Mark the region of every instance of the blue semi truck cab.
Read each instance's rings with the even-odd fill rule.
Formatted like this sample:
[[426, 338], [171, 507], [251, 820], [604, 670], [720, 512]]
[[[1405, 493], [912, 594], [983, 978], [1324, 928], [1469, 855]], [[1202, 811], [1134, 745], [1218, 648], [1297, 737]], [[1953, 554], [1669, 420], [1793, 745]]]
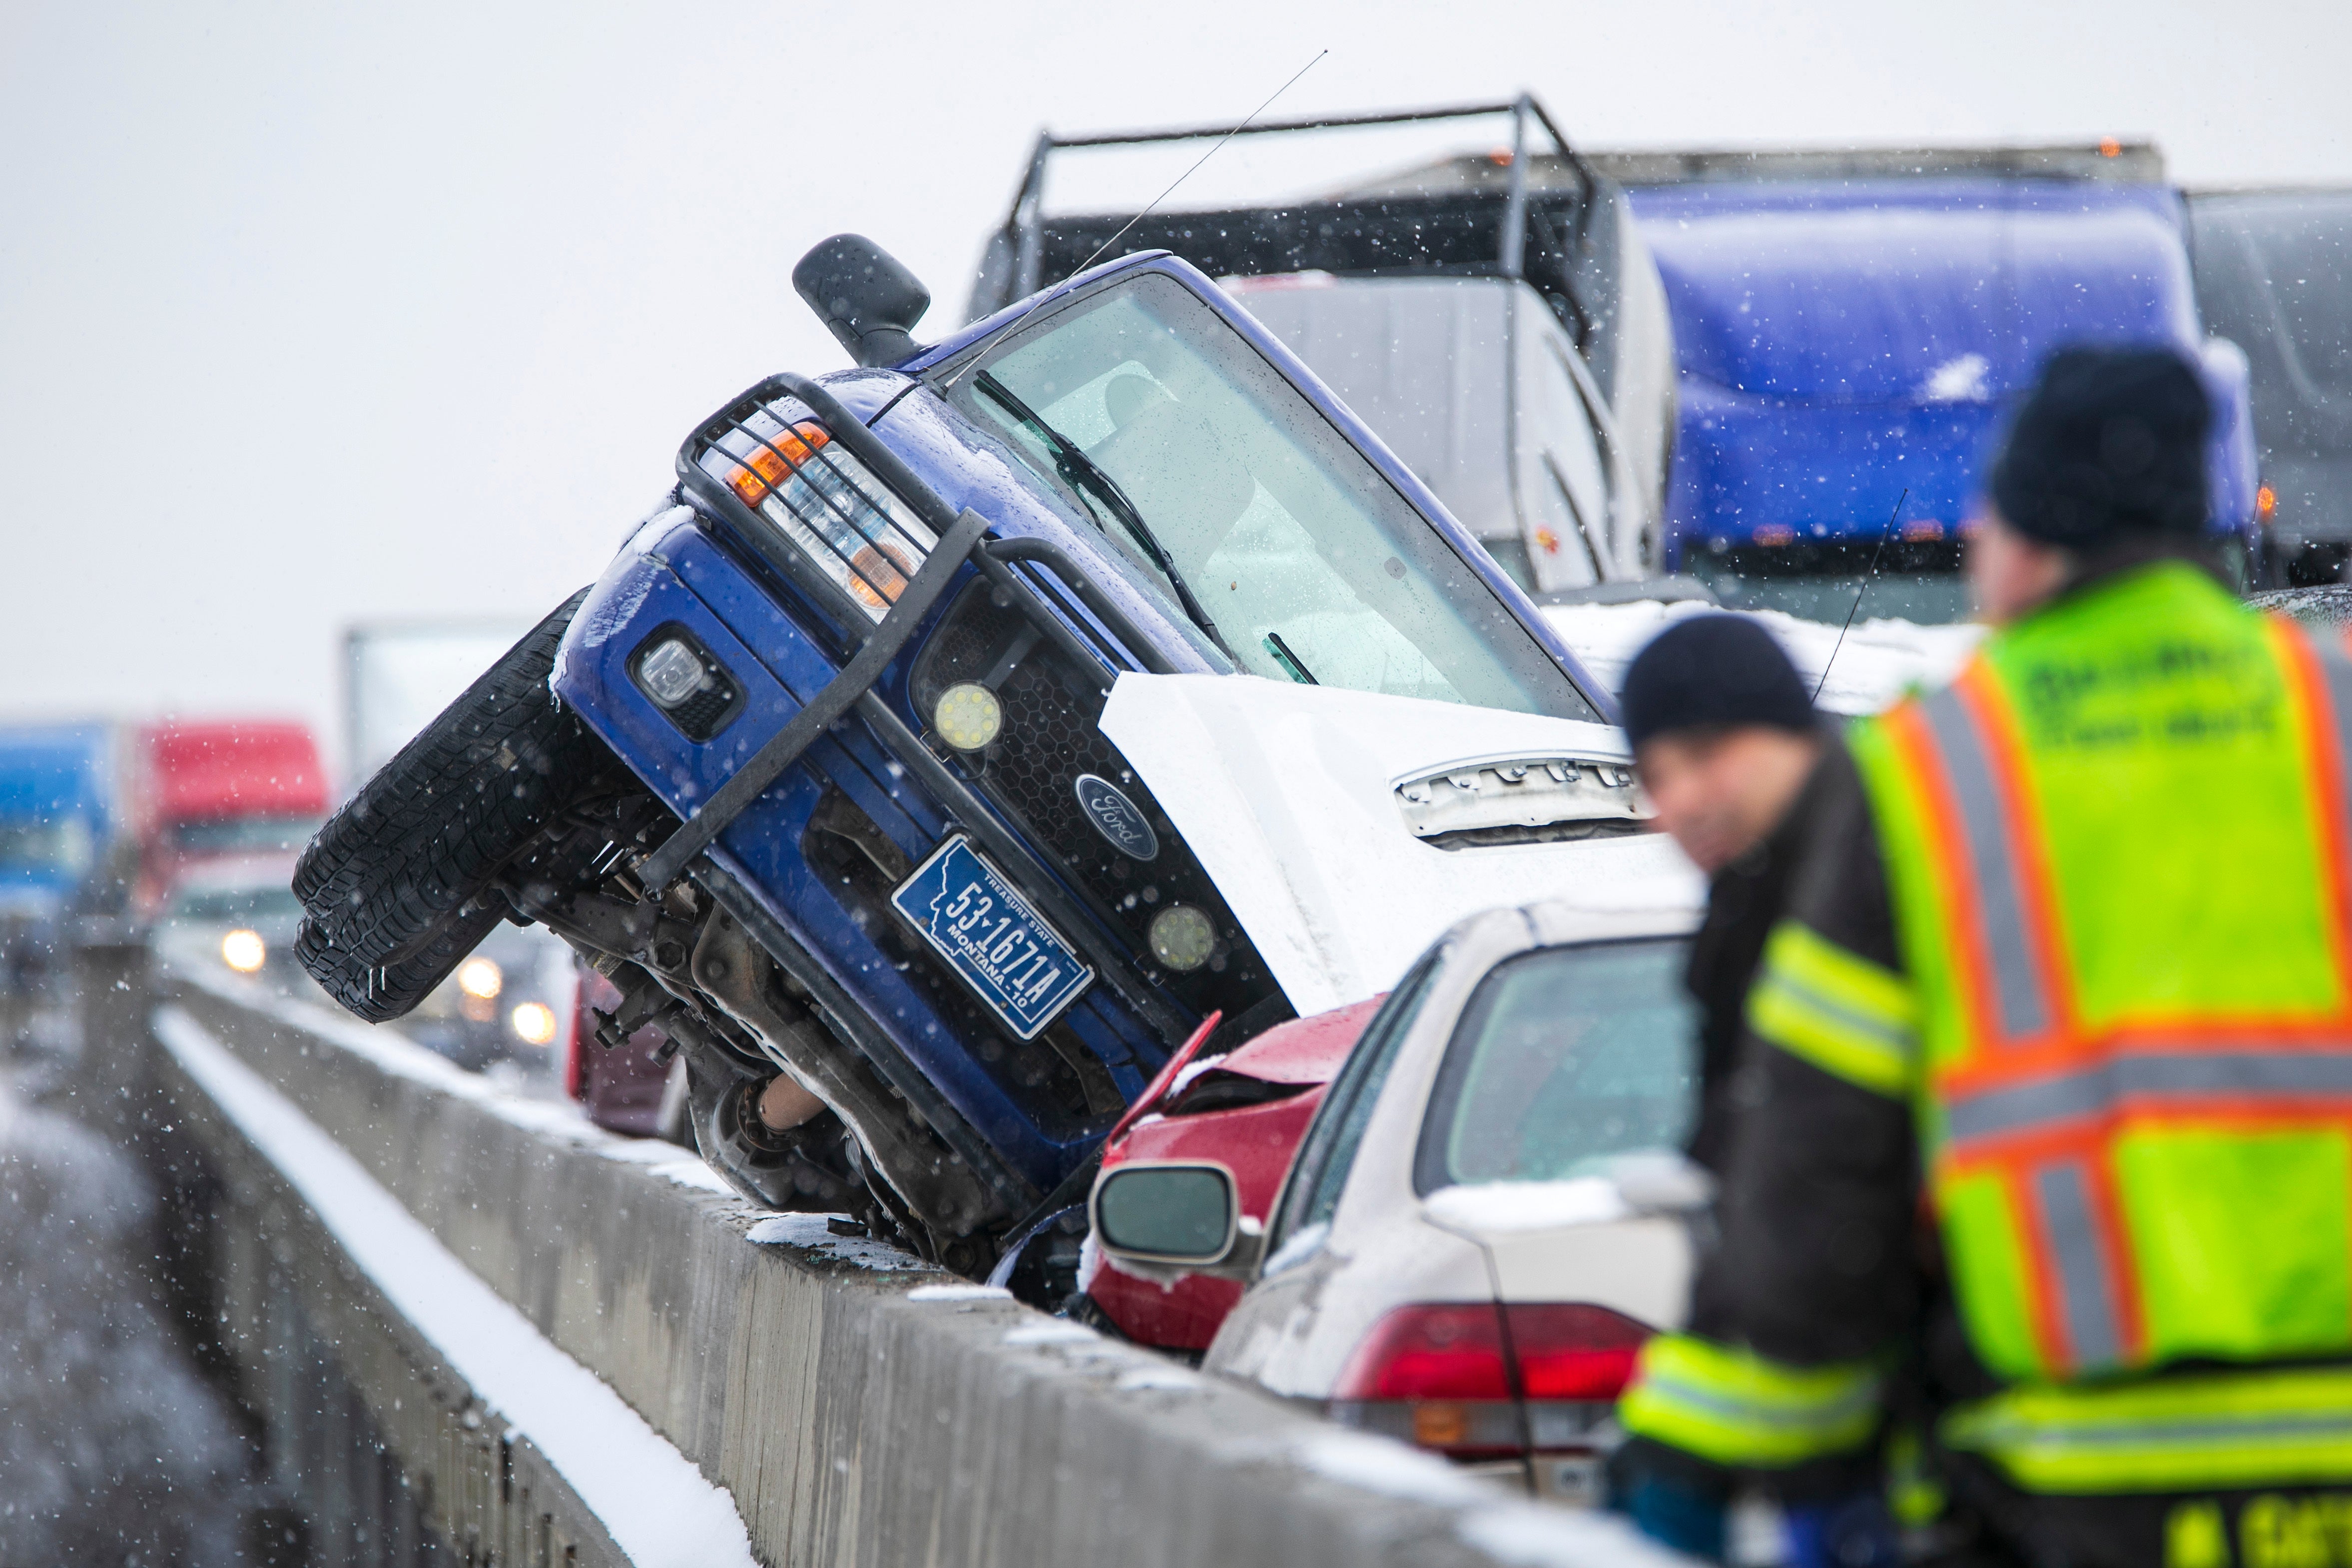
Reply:
[[2223, 566], [2242, 578], [2257, 565], [2256, 482], [2246, 356], [2201, 323], [2189, 261], [2186, 207], [2150, 147], [1832, 153], [1594, 154], [1596, 164], [1625, 184], [1664, 282], [1679, 362], [1679, 423], [1667, 497], [1663, 567], [1705, 579], [1726, 602], [1840, 621], [1874, 557], [1881, 567], [1868, 612], [1922, 621], [1960, 620], [1969, 609], [1958, 569], [1962, 531], [2004, 419], [2053, 350], [2080, 340], [2172, 346], [2200, 368], [2217, 414], [2210, 447], [2211, 529]]
[[54, 964], [63, 920], [89, 899], [96, 880], [104, 873], [119, 820], [114, 733], [107, 725], [89, 723], [0, 727], [0, 990], [17, 994], [37, 987]]
[[1290, 1004], [1183, 835], [1098, 724], [1121, 673], [1259, 677], [1595, 722], [1614, 709], [1517, 583], [1299, 361], [1193, 267], [1161, 251], [1118, 258], [922, 347], [908, 336], [929, 294], [869, 242], [839, 235], [804, 259], [794, 280], [860, 366], [761, 382], [699, 423], [678, 454], [677, 488], [605, 570], [362, 789], [303, 857], [304, 962], [332, 995], [365, 1018], [398, 1017], [501, 917], [541, 921], [568, 938], [623, 994], [600, 1039], [656, 1024], [687, 1054], [698, 1145], [739, 1188], [769, 1206], [855, 1213], [955, 1269], [982, 1271], [1051, 1216], [1076, 1213], [1100, 1140], [1181, 1045], [1212, 1026], [1244, 1031], [1287, 1017]]

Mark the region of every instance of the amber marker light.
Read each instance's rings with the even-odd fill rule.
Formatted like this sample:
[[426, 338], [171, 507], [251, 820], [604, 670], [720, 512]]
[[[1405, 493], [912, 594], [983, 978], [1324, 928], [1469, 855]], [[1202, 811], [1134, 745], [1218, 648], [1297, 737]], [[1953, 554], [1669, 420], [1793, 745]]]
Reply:
[[728, 476], [727, 483], [746, 504], [756, 509], [770, 495], [781, 490], [814, 452], [827, 444], [831, 438], [822, 427], [812, 422], [802, 422], [788, 432], [768, 436]]
[[2273, 488], [2266, 484], [2258, 487], [2255, 499], [2256, 517], [2259, 524], [2265, 527], [2273, 523], [2276, 508], [2276, 496]]

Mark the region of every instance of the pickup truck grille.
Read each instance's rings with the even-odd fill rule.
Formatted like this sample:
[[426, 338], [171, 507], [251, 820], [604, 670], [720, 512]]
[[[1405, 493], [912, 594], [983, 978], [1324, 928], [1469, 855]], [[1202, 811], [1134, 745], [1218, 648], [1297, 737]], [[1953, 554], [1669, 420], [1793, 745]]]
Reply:
[[[1274, 992], [1273, 981], [1208, 876], [1149, 790], [1097, 727], [1105, 701], [1103, 672], [1079, 669], [1015, 611], [994, 603], [989, 584], [974, 583], [953, 604], [915, 664], [911, 687], [917, 712], [927, 715], [947, 686], [977, 681], [995, 691], [1004, 713], [1002, 732], [982, 752], [955, 754], [980, 790], [1018, 823], [1025, 836], [1075, 886], [1148, 970], [1156, 973], [1181, 1001], [1198, 1013], [1219, 1008], [1230, 1018]], [[1086, 774], [1109, 781], [1144, 813], [1158, 839], [1158, 853], [1146, 862], [1118, 852], [1090, 821], [1078, 800], [1077, 780]], [[1209, 915], [1217, 942], [1208, 964], [1188, 974], [1163, 972], [1150, 952], [1147, 929], [1155, 914], [1180, 902]]]

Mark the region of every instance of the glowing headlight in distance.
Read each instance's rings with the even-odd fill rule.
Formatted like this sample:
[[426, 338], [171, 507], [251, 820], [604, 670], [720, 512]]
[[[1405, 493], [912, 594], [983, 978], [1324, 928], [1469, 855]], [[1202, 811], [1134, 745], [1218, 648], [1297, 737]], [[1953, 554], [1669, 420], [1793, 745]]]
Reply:
[[533, 1001], [519, 1005], [510, 1012], [509, 1022], [513, 1032], [525, 1042], [536, 1046], [545, 1046], [554, 1039], [557, 1029], [557, 1019], [552, 1009], [541, 1003]]
[[641, 660], [638, 672], [646, 690], [664, 708], [676, 708], [689, 700], [708, 684], [709, 676], [700, 658], [685, 642], [674, 637], [660, 643]]
[[1003, 706], [995, 694], [979, 683], [966, 682], [950, 685], [940, 695], [933, 712], [934, 727], [950, 747], [965, 751], [982, 750], [998, 736], [1003, 727]]
[[1160, 913], [1150, 923], [1148, 935], [1153, 956], [1170, 969], [1184, 973], [1200, 967], [1213, 956], [1215, 932], [1208, 916], [1198, 908], [1177, 904]]
[[497, 998], [503, 988], [503, 976], [500, 967], [495, 961], [483, 956], [474, 956], [465, 961], [458, 968], [457, 977], [460, 989], [468, 996], [486, 1000]]
[[252, 974], [262, 968], [267, 957], [267, 944], [257, 933], [250, 929], [240, 928], [226, 933], [221, 941], [220, 951], [223, 961], [232, 969], [242, 974]]

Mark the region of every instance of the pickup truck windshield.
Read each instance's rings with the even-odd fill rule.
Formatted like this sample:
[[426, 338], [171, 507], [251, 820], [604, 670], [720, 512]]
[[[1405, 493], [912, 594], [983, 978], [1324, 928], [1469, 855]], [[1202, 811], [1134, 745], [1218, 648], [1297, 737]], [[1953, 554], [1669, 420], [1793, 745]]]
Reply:
[[1271, 678], [1591, 720], [1597, 715], [1564, 673], [1477, 575], [1316, 407], [1204, 302], [1171, 277], [1146, 272], [1086, 297], [986, 351], [950, 393], [960, 410], [1004, 439], [1032, 469], [1077, 504], [1183, 617], [1210, 629], [1244, 671]]

